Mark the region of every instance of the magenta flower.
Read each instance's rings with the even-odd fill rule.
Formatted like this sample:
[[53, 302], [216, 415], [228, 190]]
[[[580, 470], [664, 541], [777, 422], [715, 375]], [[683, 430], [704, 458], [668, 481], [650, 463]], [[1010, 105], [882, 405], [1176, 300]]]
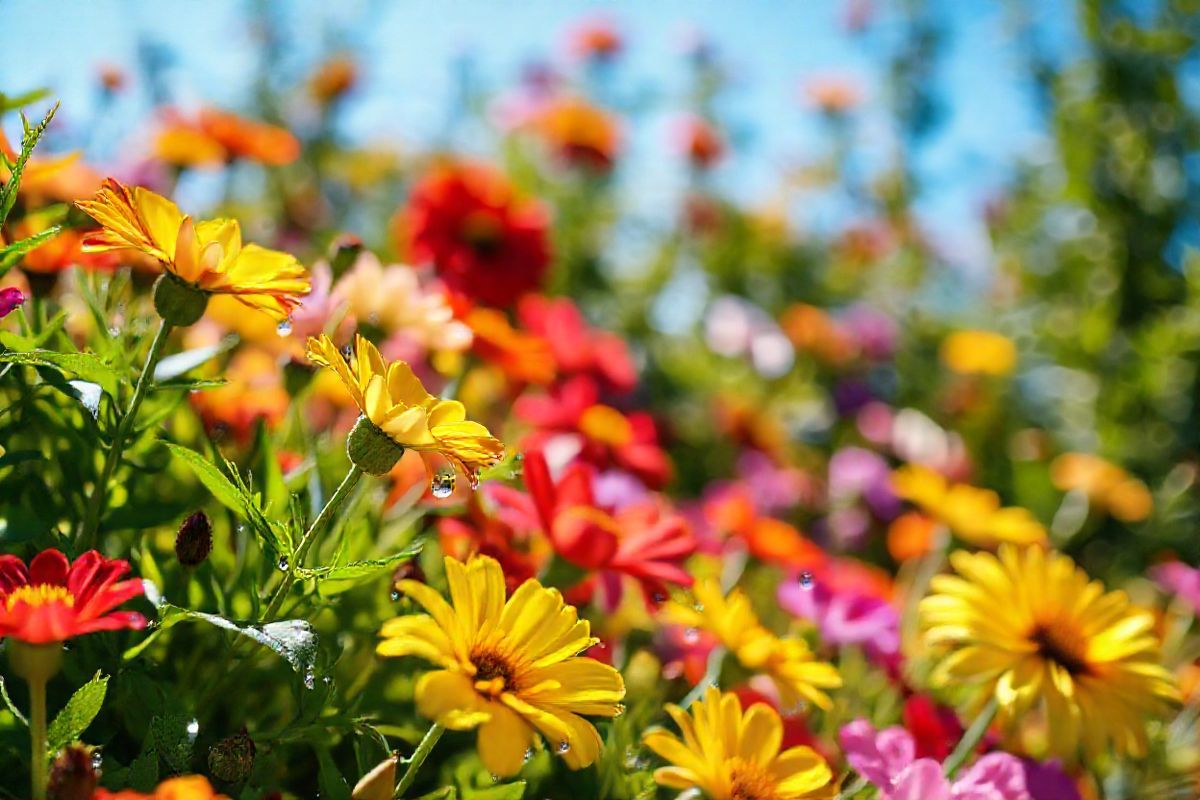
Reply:
[[899, 616], [894, 608], [883, 599], [847, 588], [838, 587], [818, 578], [814, 581], [791, 580], [782, 582], [778, 591], [778, 599], [781, 606], [795, 616], [812, 621], [817, 625], [823, 642], [836, 645], [861, 645], [872, 658], [885, 662], [898, 655], [900, 646]]
[[1190, 567], [1180, 562], [1174, 561], [1156, 566], [1151, 570], [1151, 574], [1155, 581], [1166, 591], [1176, 595], [1190, 606], [1194, 612], [1200, 614], [1200, 569]]
[[0, 289], [0, 318], [5, 317], [17, 307], [25, 302], [25, 296], [19, 289], [12, 287]]
[[878, 731], [863, 718], [842, 727], [840, 737], [849, 764], [880, 791], [880, 800], [1033, 800], [1026, 786], [1025, 769], [1019, 759], [1007, 753], [997, 752], [983, 756], [965, 774], [953, 781], [944, 775], [942, 766], [934, 759], [915, 759], [915, 743], [910, 733], [902, 728], [894, 727]]

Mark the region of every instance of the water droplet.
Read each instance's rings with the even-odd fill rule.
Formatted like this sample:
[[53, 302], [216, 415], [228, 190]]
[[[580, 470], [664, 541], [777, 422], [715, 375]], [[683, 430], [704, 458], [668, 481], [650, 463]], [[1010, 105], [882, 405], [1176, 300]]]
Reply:
[[662, 592], [655, 592], [652, 596], [653, 601], [659, 604], [664, 603], [667, 599], [667, 595]]
[[481, 474], [480, 470], [469, 471], [467, 474], [470, 487], [473, 491], [478, 489], [481, 479]]
[[120, 335], [120, 330], [115, 326], [110, 326], [108, 330], [109, 335], [115, 338]]
[[290, 336], [293, 330], [293, 324], [291, 318], [289, 317], [279, 323], [276, 329], [277, 334], [281, 337], [285, 337]]
[[390, 598], [393, 603], [399, 601], [402, 595], [398, 590], [394, 589], [390, 593]]
[[705, 607], [702, 603], [696, 603], [694, 606], [694, 610], [701, 613], [703, 612]]
[[322, 678], [322, 683], [326, 686], [332, 686], [333, 682], [333, 678], [331, 676], [327, 675]]
[[354, 351], [352, 345], [348, 344], [342, 347], [340, 351], [344, 359], [348, 361], [352, 359], [354, 355]]
[[803, 571], [799, 577], [800, 588], [808, 590], [813, 588], [814, 580], [812, 573], [808, 571]]
[[315, 673], [310, 669], [304, 674], [304, 682], [305, 688], [311, 690], [315, 688]]
[[523, 758], [523, 762], [528, 762], [533, 756], [534, 752], [532, 747], [528, 747], [525, 751]]
[[431, 480], [430, 492], [436, 499], [443, 499], [447, 498], [454, 492], [456, 481], [454, 470], [447, 468], [440, 468], [434, 474]]
[[684, 632], [684, 641], [688, 644], [696, 644], [700, 638], [700, 631], [694, 627], [689, 627]]
[[557, 749], [558, 754], [564, 754], [569, 751], [571, 746], [569, 742], [564, 740], [558, 744]]
[[280, 571], [285, 572], [289, 571], [290, 566], [290, 562], [286, 556], [281, 556], [278, 561], [276, 566]]
[[240, 535], [241, 534], [243, 534], [245, 530], [245, 526], [239, 523], [236, 527], [236, 533]]
[[100, 771], [103, 763], [103, 755], [99, 747], [93, 750], [91, 757], [91, 765], [93, 770]]
[[618, 717], [622, 716], [625, 712], [626, 708], [624, 704], [617, 704], [616, 709], [615, 707], [614, 717]]
[[186, 730], [189, 740], [190, 741], [194, 741], [198, 734], [200, 726], [198, 720], [193, 719], [186, 725]]
[[596, 642], [595, 647], [601, 650], [606, 649], [607, 644], [602, 640]]
[[496, 774], [491, 774], [491, 779], [493, 783], [498, 783], [500, 780], [500, 776]]

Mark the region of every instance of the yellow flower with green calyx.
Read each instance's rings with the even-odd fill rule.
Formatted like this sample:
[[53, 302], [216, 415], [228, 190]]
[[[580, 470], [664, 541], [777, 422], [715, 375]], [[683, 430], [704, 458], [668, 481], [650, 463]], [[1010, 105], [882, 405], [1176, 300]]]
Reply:
[[714, 579], [698, 580], [693, 590], [696, 606], [673, 601], [663, 605], [662, 616], [664, 621], [711, 633], [746, 669], [767, 675], [776, 685], [783, 707], [791, 708], [805, 701], [823, 709], [832, 708], [831, 700], [823, 690], [842, 686], [842, 679], [833, 664], [818, 661], [804, 640], [780, 638], [762, 626], [747, 597], [740, 589], [735, 589], [726, 597]]
[[109, 177], [93, 199], [75, 204], [103, 227], [100, 231], [88, 235], [83, 242], [86, 253], [132, 248], [157, 260], [167, 272], [156, 287], [155, 305], [163, 319], [175, 326], [192, 325], [203, 315], [210, 294], [229, 294], [247, 306], [264, 312], [281, 321], [286, 319], [310, 288], [307, 272], [292, 255], [243, 242], [237, 220], [217, 219], [196, 222], [165, 197], [140, 187], [128, 187]]
[[588, 625], [555, 589], [546, 588], [534, 579], [526, 580], [506, 602], [504, 573], [492, 558], [477, 557], [465, 564], [449, 557], [444, 560], [451, 602], [424, 583], [402, 579], [395, 587], [421, 605], [428, 614], [397, 617], [384, 624], [377, 652], [385, 656], [417, 656], [441, 667], [420, 677], [415, 690], [418, 713], [452, 730], [478, 729], [477, 748], [484, 766], [496, 777], [516, 775], [540, 733], [573, 770], [588, 766], [597, 759], [603, 743], [594, 726], [584, 716], [615, 717], [621, 713], [625, 689], [620, 673], [604, 663], [579, 654], [597, 643]]
[[711, 686], [688, 712], [672, 704], [665, 708], [679, 729], [680, 737], [661, 729], [648, 731], [643, 738], [647, 747], [672, 764], [655, 770], [654, 778], [659, 785], [678, 790], [700, 790], [708, 800], [831, 800], [838, 792], [831, 769], [821, 756], [809, 747], [799, 746], [780, 751], [784, 728], [778, 713], [768, 705], [759, 703], [744, 711], [736, 694], [724, 694]]
[[957, 575], [936, 575], [931, 585], [932, 593], [920, 603], [920, 621], [928, 647], [948, 650], [933, 676], [936, 684], [974, 687], [979, 701], [996, 700], [1000, 721], [1009, 728], [1035, 711], [1045, 717], [1048, 736], [1047, 750], [1065, 759], [1076, 756], [1081, 744], [1092, 757], [1113, 749], [1137, 756], [1147, 753], [1146, 720], [1178, 701], [1178, 692], [1168, 672], [1160, 665], [1160, 650], [1151, 613], [1136, 609], [1122, 591], [1106, 592], [1100, 581], [1092, 581], [1069, 557], [1037, 547], [1019, 548], [1005, 544], [997, 554], [956, 552], [950, 558]]
[[346, 357], [326, 334], [307, 341], [307, 356], [314, 363], [334, 371], [363, 415], [347, 443], [352, 460], [369, 474], [384, 474], [396, 463], [405, 448], [427, 453], [439, 453], [462, 468], [472, 480], [484, 469], [497, 463], [504, 454], [504, 445], [481, 424], [467, 420], [464, 406], [458, 401], [441, 399], [428, 393], [409, 365], [399, 361], [387, 363], [373, 344], [361, 336], [356, 336], [354, 354]]

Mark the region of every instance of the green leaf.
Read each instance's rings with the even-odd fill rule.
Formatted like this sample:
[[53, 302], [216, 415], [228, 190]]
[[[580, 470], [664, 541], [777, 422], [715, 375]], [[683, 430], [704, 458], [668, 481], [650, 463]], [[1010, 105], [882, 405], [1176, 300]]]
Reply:
[[10, 712], [23, 724], [28, 727], [28, 721], [22, 713], [11, 700], [7, 691], [7, 686], [4, 678], [0, 675], [0, 697]]
[[21, 146], [21, 151], [11, 168], [11, 173], [8, 180], [0, 191], [0, 226], [4, 223], [16, 200], [17, 192], [23, 171], [35, 147], [59, 108], [58, 102], [50, 109], [39, 124], [30, 129], [22, 116], [23, 124], [25, 128]]
[[77, 740], [94, 719], [101, 709], [106, 695], [109, 678], [97, 672], [93, 679], [78, 689], [50, 725], [48, 731], [48, 744], [50, 753], [56, 752], [63, 747]]
[[194, 735], [188, 732], [189, 721], [179, 714], [167, 714], [154, 717], [151, 721], [149, 734], [153, 741], [154, 749], [175, 774], [190, 771], [193, 747]]
[[217, 501], [243, 518], [247, 518], [249, 514], [245, 500], [234, 485], [218, 468], [202, 455], [188, 448], [166, 441], [166, 446], [174, 456], [185, 462], [200, 481], [209, 491]]
[[316, 579], [318, 592], [323, 596], [328, 597], [344, 592], [385, 573], [393, 571], [397, 565], [410, 560], [420, 552], [423, 542], [414, 542], [400, 552], [381, 559], [355, 561], [341, 566], [321, 567], [312, 569], [298, 568], [295, 573], [302, 579]]
[[22, 256], [57, 235], [63, 230], [62, 226], [55, 225], [24, 239], [12, 243], [0, 248], [0, 277], [5, 274], [18, 263]]
[[42, 100], [50, 96], [50, 89], [46, 88], [39, 88], [15, 95], [11, 95], [4, 93], [0, 93], [0, 114], [2, 114]]
[[481, 789], [463, 789], [463, 800], [522, 800], [526, 787], [526, 782], [520, 781], [512, 783], [494, 786]]
[[62, 372], [99, 385], [111, 395], [115, 395], [120, 376], [114, 369], [93, 353], [63, 353], [47, 350], [33, 350], [22, 352], [10, 352], [0, 353], [0, 363], [10, 363], [35, 366], [47, 366]]
[[175, 378], [205, 363], [218, 355], [229, 350], [237, 344], [239, 340], [237, 336], [227, 336], [216, 344], [185, 351], [162, 359], [156, 366], [153, 375], [153, 380], [157, 383]]
[[320, 785], [320, 796], [334, 800], [351, 800], [351, 790], [345, 779], [338, 770], [328, 749], [321, 746], [314, 746], [318, 761], [318, 781]]

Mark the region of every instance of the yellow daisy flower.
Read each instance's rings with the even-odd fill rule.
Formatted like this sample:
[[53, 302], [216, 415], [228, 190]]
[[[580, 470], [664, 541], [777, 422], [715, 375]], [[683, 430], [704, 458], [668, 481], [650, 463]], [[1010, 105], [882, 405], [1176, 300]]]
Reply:
[[[219, 219], [196, 222], [169, 200], [144, 188], [126, 186], [109, 177], [92, 200], [77, 202], [77, 206], [102, 226], [102, 230], [89, 235], [84, 242], [85, 252], [97, 252], [120, 249], [133, 249], [156, 259], [168, 273], [178, 279], [183, 295], [190, 289], [203, 301], [189, 306], [188, 313], [173, 319], [160, 307], [160, 313], [173, 324], [189, 325], [203, 314], [205, 298], [210, 294], [229, 294], [247, 306], [267, 313], [278, 320], [285, 320], [310, 288], [306, 270], [289, 254], [243, 243], [237, 220]], [[156, 306], [161, 304], [156, 290]]]
[[465, 564], [447, 556], [445, 563], [451, 603], [425, 584], [410, 580], [399, 581], [395, 587], [421, 605], [429, 614], [397, 617], [383, 624], [378, 653], [385, 656], [418, 656], [442, 667], [419, 678], [415, 689], [418, 713], [452, 730], [478, 729], [477, 748], [484, 765], [494, 776], [507, 777], [519, 772], [539, 732], [574, 770], [594, 763], [603, 745], [597, 730], [582, 715], [614, 717], [621, 713], [625, 689], [621, 675], [612, 667], [579, 654], [599, 641], [591, 636], [588, 621], [578, 619], [577, 609], [566, 604], [559, 592], [527, 579], [506, 602], [504, 573], [496, 560], [479, 556]]
[[941, 522], [962, 540], [979, 547], [993, 547], [1002, 542], [1021, 544], [1040, 544], [1048, 540], [1045, 528], [1028, 510], [1018, 507], [1002, 507], [998, 495], [993, 491], [964, 484], [951, 484], [940, 474], [926, 467], [914, 464], [899, 468], [892, 473], [891, 486], [896, 495], [916, 505]]
[[1064, 492], [1075, 491], [1082, 492], [1094, 506], [1125, 522], [1137, 522], [1145, 519], [1152, 513], [1154, 504], [1153, 497], [1145, 483], [1133, 476], [1117, 465], [1098, 456], [1084, 453], [1065, 453], [1054, 460], [1051, 466], [1051, 480], [1055, 487]]
[[672, 704], [665, 708], [680, 730], [683, 739], [663, 730], [648, 731], [642, 739], [649, 748], [673, 765], [655, 770], [655, 779], [660, 785], [677, 790], [700, 789], [709, 800], [815, 800], [832, 798], [838, 793], [830, 767], [813, 749], [801, 746], [780, 752], [783, 732], [781, 719], [774, 709], [760, 702], [743, 711], [738, 697], [710, 687], [703, 699], [696, 702], [689, 713]]
[[[480, 470], [496, 463], [504, 455], [504, 445], [481, 424], [466, 420], [465, 407], [458, 401], [441, 399], [428, 393], [408, 364], [399, 361], [386, 363], [376, 347], [362, 336], [356, 336], [354, 356], [345, 358], [328, 335], [307, 339], [307, 356], [314, 363], [334, 370], [371, 427], [356, 426], [348, 446], [355, 463], [372, 474], [385, 474], [400, 456], [400, 447], [428, 453], [439, 453], [459, 465], [472, 480]], [[386, 437], [382, 461], [376, 462], [366, 451], [382, 449], [370, 441], [376, 430]], [[355, 438], [359, 430], [364, 432], [360, 440]], [[356, 443], [363, 445], [356, 454]]]
[[975, 374], [997, 376], [1006, 376], [1014, 371], [1017, 359], [1017, 350], [1012, 340], [998, 333], [979, 330], [962, 330], [951, 334], [943, 341], [940, 350], [940, 358], [947, 367], [960, 374]]
[[957, 552], [950, 557], [958, 576], [943, 575], [933, 578], [932, 593], [920, 603], [920, 619], [928, 646], [951, 648], [934, 673], [935, 684], [976, 686], [984, 698], [995, 697], [1001, 722], [1010, 726], [1031, 711], [1041, 711], [1048, 721], [1048, 749], [1057, 756], [1072, 757], [1082, 745], [1093, 756], [1113, 747], [1119, 752], [1142, 756], [1147, 750], [1146, 719], [1177, 701], [1178, 691], [1161, 663], [1152, 614], [1134, 608], [1123, 591], [1106, 592], [1101, 582], [1093, 581], [1066, 556], [1036, 548], [1001, 547], [998, 554]]
[[795, 707], [805, 700], [823, 709], [832, 708], [831, 699], [821, 690], [841, 687], [842, 682], [836, 668], [829, 663], [817, 661], [804, 640], [779, 638], [762, 626], [747, 596], [738, 588], [725, 597], [715, 579], [697, 580], [693, 590], [696, 606], [670, 601], [663, 606], [662, 615], [664, 621], [711, 633], [748, 670], [767, 675], [776, 684], [783, 707]]

